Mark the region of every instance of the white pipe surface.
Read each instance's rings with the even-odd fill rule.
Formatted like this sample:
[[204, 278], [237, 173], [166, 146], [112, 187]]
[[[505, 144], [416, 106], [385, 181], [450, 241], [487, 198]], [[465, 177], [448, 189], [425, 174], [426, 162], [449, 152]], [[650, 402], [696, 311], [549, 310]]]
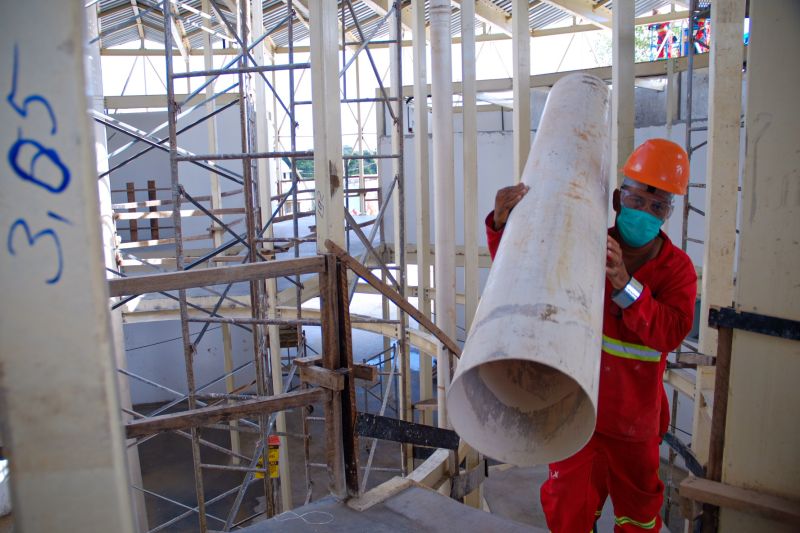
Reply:
[[536, 465], [566, 458], [581, 448], [590, 438], [595, 425], [601, 348], [608, 200], [608, 88], [599, 78], [583, 74], [574, 74], [561, 79], [552, 88], [522, 179], [531, 189], [511, 213], [447, 399], [448, 415], [452, 426], [467, 443], [490, 458], [517, 465]]
[[[455, 270], [455, 191], [453, 143], [452, 80], [451, 37], [450, 29], [451, 5], [449, 0], [431, 0], [430, 5], [432, 95], [432, 118], [434, 189], [434, 239], [436, 252], [434, 258], [435, 301], [436, 325], [450, 337], [456, 339]], [[449, 427], [445, 398], [445, 391], [450, 382], [450, 352], [440, 345], [438, 352], [437, 363], [438, 427]]]

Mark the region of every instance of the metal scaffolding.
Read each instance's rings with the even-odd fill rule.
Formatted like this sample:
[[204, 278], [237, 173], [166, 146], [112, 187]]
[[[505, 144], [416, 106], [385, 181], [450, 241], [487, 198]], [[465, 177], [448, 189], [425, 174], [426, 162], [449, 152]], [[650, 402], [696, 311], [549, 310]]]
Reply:
[[[298, 161], [315, 159], [314, 150], [298, 150], [297, 106], [313, 104], [296, 98], [297, 79], [315, 67], [295, 52], [296, 25], [308, 36], [314, 9], [300, 14], [291, 1], [284, 6], [284, 15], [249, 12], [264, 7], [262, 2], [238, 2], [237, 13], [218, 0], [203, 0], [201, 9], [167, 0], [157, 5], [145, 2], [147, 13], [163, 15], [168, 120], [147, 133], [111, 115], [93, 111], [94, 121], [132, 140], [109, 155], [115, 163], [99, 177], [107, 176], [154, 150], [169, 154], [169, 188], [149, 183], [147, 189], [118, 185], [115, 191], [125, 191], [128, 201], [114, 204], [116, 220], [126, 224], [129, 238], [119, 245], [119, 269], [110, 269], [121, 280], [134, 280], [141, 268], [165, 274], [173, 262], [156, 252], [164, 245], [174, 246], [174, 270], [188, 272], [215, 265], [270, 263], [285, 255], [300, 259], [302, 244], [317, 240], [328, 213], [302, 212], [303, 197], [314, 203], [318, 194], [298, 169]], [[230, 282], [216, 286], [201, 284], [195, 288], [156, 292], [177, 304], [186, 377], [187, 394], [121, 367], [120, 375], [173, 395], [175, 399], [147, 413], [127, 408], [126, 413], [143, 422], [176, 409], [196, 409], [279, 395], [298, 387], [298, 368], [295, 358], [308, 356], [304, 327], [321, 327], [319, 318], [305, 318], [302, 304], [322, 292], [319, 279], [287, 274], [280, 278], [290, 285], [279, 293], [274, 279], [250, 280], [243, 294], [241, 283]], [[394, 2], [377, 22], [347, 0], [340, 1], [340, 103], [360, 117], [362, 104], [388, 106], [397, 140], [391, 153], [368, 157], [390, 159], [394, 165], [385, 192], [365, 186], [362, 126], [359, 122], [358, 154], [343, 157], [345, 163], [356, 159], [360, 169], [357, 187], [350, 187], [350, 175], [343, 173], [344, 212], [348, 243], [352, 232], [364, 250], [359, 261], [377, 265], [401, 294], [405, 289], [405, 259], [400, 253], [399, 269], [386, 265], [375, 241], [390, 202], [394, 202], [395, 227], [399, 226], [399, 249], [403, 250], [403, 103], [398, 88], [402, 87], [400, 1]], [[268, 517], [293, 506], [288, 489], [275, 496], [290, 483], [286, 442], [281, 442], [281, 485], [268, 475], [268, 435], [287, 435], [282, 412], [234, 419], [227, 425], [215, 424], [175, 431], [191, 443], [196, 502], [180, 502], [141, 485], [134, 489], [182, 510], [165, 523], [150, 526], [150, 531], [163, 530], [195, 514], [200, 530], [234, 528], [256, 517], [238, 517], [245, 492], [252, 484], [262, 487]], [[355, 318], [364, 326], [402, 326], [390, 359], [375, 357], [392, 370], [380, 379], [380, 414], [385, 413], [392, 390], [402, 405], [409, 405], [408, 345], [405, 314], [401, 309], [395, 319]], [[203, 384], [195, 380], [195, 358], [212, 325], [223, 328], [226, 371]], [[205, 69], [176, 71], [172, 51], [186, 51], [186, 33], [179, 30], [196, 17], [203, 18]], [[240, 149], [232, 153], [218, 150], [215, 120], [238, 105]], [[358, 73], [354, 98], [347, 82], [348, 67], [358, 67], [365, 55], [381, 92], [376, 98], [362, 98]], [[204, 472], [211, 470], [241, 471], [242, 485], [212, 496], [204, 485]], [[252, 336], [252, 357], [248, 363], [232, 366], [229, 327], [245, 330]], [[194, 153], [181, 147], [178, 136], [202, 124], [210, 130], [208, 153]], [[369, 193], [379, 193], [378, 217], [358, 223], [347, 209], [351, 197], [359, 197], [362, 210]], [[370, 47], [376, 42], [393, 46], [390, 95]], [[316, 420], [303, 409], [303, 459], [306, 465], [306, 504], [312, 497], [310, 467], [315, 466], [309, 450], [309, 422]], [[212, 186], [211, 196], [194, 195], [186, 172], [190, 166], [210, 173]], [[285, 62], [277, 62], [273, 46], [269, 59], [264, 52], [265, 42], [278, 32], [286, 36]], [[212, 41], [224, 37], [234, 55], [220, 67], [214, 66]], [[186, 216], [207, 218], [209, 231], [186, 236], [183, 225]], [[280, 327], [294, 330], [294, 354], [281, 355]], [[231, 447], [221, 446], [201, 436], [204, 431], [230, 431]], [[282, 163], [289, 167], [290, 187], [271, 194], [271, 180], [280, 180]], [[231, 459], [231, 464], [212, 464], [202, 459], [202, 449], [214, 450]], [[240, 448], [239, 434], [256, 432], [257, 444], [251, 455]], [[301, 236], [300, 218], [316, 214], [316, 230]], [[275, 237], [272, 230], [276, 222], [291, 221], [290, 237]], [[179, 96], [176, 84], [202, 77], [205, 82]], [[148, 302], [130, 295], [113, 302], [116, 309]], [[210, 513], [207, 506], [234, 498], [225, 515]], [[266, 129], [266, 96], [273, 100], [273, 132]], [[215, 81], [232, 74], [237, 81], [217, 92]], [[365, 489], [376, 446], [373, 439], [362, 485]], [[184, 246], [187, 242], [213, 241], [211, 249]], [[149, 221], [150, 240], [138, 237], [149, 229], [137, 227], [140, 220]], [[209, 389], [225, 381], [227, 393], [207, 393]], [[327, 180], [327, 168], [315, 172], [315, 181]], [[221, 191], [219, 179], [235, 184], [235, 189]], [[152, 434], [129, 443], [134, 447], [158, 436]], [[269, 28], [258, 27], [267, 17], [278, 22]], [[349, 300], [354, 296], [357, 277], [349, 282]], [[136, 201], [136, 192], [147, 191], [148, 201]], [[159, 191], [171, 191], [170, 199], [158, 199]], [[190, 334], [189, 324], [201, 324], [199, 332]], [[340, 126], [332, 123], [330, 132], [340, 135]], [[169, 216], [171, 226], [158, 223]], [[330, 412], [322, 419], [331, 424]], [[361, 230], [370, 224], [369, 236]], [[110, 27], [100, 37], [112, 34]]]

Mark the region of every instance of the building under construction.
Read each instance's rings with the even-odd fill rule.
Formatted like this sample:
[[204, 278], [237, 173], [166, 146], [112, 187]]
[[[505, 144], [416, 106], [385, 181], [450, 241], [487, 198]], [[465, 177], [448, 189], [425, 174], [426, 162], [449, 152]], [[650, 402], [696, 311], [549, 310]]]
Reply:
[[[691, 259], [697, 279], [693, 326], [677, 347], [654, 356], [665, 365], [659, 476], [664, 486], [659, 516], [648, 525], [619, 515], [611, 498], [601, 497], [594, 531], [791, 532], [800, 529], [800, 387], [800, 103], [800, 63], [794, 60], [800, 5], [792, 0], [86, 0], [6, 0], [0, 42], [3, 171], [0, 198], [0, 281], [5, 303], [0, 321], [1, 531], [556, 531], [539, 498], [551, 464], [584, 447], [596, 429], [601, 352], [612, 351], [602, 330], [607, 229], [614, 225], [624, 166], [636, 147], [653, 137], [677, 142], [688, 156], [689, 183], [660, 230]], [[498, 190], [521, 183], [531, 189], [509, 218], [497, 256], [486, 239]], [[619, 357], [643, 362], [650, 356], [621, 343]]]

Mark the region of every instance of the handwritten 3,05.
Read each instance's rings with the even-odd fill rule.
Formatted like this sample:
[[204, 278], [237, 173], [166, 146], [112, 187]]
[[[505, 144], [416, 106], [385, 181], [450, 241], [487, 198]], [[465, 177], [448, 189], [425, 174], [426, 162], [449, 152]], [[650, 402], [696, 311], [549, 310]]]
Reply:
[[[19, 51], [16, 44], [13, 53], [13, 66], [10, 91], [5, 100], [18, 116], [16, 141], [8, 148], [7, 161], [16, 176], [31, 185], [31, 194], [44, 195], [60, 195], [70, 186], [71, 172], [61, 159], [56, 149], [47, 147], [47, 141], [52, 139], [58, 134], [58, 125], [55, 113], [48, 99], [38, 94], [25, 94], [21, 91]], [[6, 244], [9, 253], [21, 260], [35, 247], [47, 247], [43, 251], [50, 262], [47, 266], [48, 277], [42, 281], [48, 284], [59, 283], [64, 267], [63, 251], [58, 232], [62, 225], [70, 223], [66, 218], [52, 211], [45, 211], [43, 207], [39, 214], [34, 210], [24, 217], [15, 219], [8, 229]], [[40, 113], [48, 127], [43, 128], [31, 119]], [[45, 205], [46, 202], [33, 202], [33, 205]]]

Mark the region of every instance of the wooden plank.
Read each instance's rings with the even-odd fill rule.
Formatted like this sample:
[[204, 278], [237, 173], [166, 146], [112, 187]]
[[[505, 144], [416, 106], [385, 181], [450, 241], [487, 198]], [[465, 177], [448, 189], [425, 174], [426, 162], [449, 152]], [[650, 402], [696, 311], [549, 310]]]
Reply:
[[374, 506], [383, 502], [413, 485], [419, 485], [410, 479], [397, 476], [368, 491], [359, 497], [348, 500], [347, 505], [356, 511], [363, 512]]
[[729, 379], [731, 367], [731, 361], [733, 330], [728, 328], [718, 328], [718, 340], [716, 362], [716, 374], [714, 390], [713, 411], [711, 422], [711, 433], [707, 471], [708, 479], [719, 482], [722, 478], [722, 471], [729, 386]]
[[358, 434], [355, 430], [357, 413], [354, 371], [352, 348], [352, 330], [350, 321], [349, 302], [349, 286], [346, 267], [340, 262], [336, 261], [336, 277], [338, 288], [338, 303], [339, 329], [338, 334], [339, 346], [340, 370], [348, 370], [345, 376], [345, 386], [342, 392], [342, 405], [343, 449], [345, 464], [346, 483], [349, 496], [354, 497], [360, 495], [359, 470], [359, 441]]
[[[114, 220], [149, 220], [167, 218], [173, 217], [174, 213], [172, 210], [158, 211], [150, 207], [150, 212], [137, 212], [131, 209], [129, 213], [115, 213]], [[219, 208], [217, 209], [211, 209], [208, 211], [217, 216], [236, 214], [245, 214], [245, 208]], [[191, 217], [208, 216], [201, 210], [185, 209], [180, 211], [180, 217]]]
[[[134, 219], [130, 219], [129, 225], [130, 241], [138, 241], [138, 222]], [[135, 184], [132, 182], [126, 182], [126, 195], [128, 202], [136, 202], [135, 193]], [[135, 212], [135, 209], [128, 209], [129, 212]], [[115, 214], [116, 219], [118, 214]]]
[[737, 487], [705, 479], [689, 476], [682, 481], [679, 488], [681, 498], [707, 503], [720, 507], [759, 515], [782, 523], [800, 526], [800, 502], [786, 499], [756, 491]]
[[445, 449], [439, 449], [425, 461], [425, 462], [409, 474], [408, 478], [426, 487], [432, 487], [438, 484], [441, 479], [447, 474], [447, 463], [452, 451]]
[[[147, 184], [148, 201], [157, 201], [156, 193], [157, 193], [155, 180], [148, 180]], [[155, 240], [159, 239], [159, 228], [158, 219], [150, 219], [150, 238]], [[151, 213], [157, 211], [157, 207], [152, 206], [148, 208]], [[136, 240], [135, 238], [130, 240]]]
[[458, 357], [460, 357], [461, 351], [460, 347], [438, 327], [414, 307], [398, 293], [381, 281], [355, 259], [340, 247], [328, 239], [325, 243], [326, 247], [351, 269], [355, 273], [380, 292], [413, 318], [421, 325], [427, 329], [449, 350]]
[[126, 432], [127, 438], [138, 438], [149, 434], [201, 426], [257, 414], [262, 415], [308, 405], [325, 400], [329, 393], [322, 389], [317, 388], [286, 393], [269, 397], [243, 401], [232, 405], [224, 405], [194, 409], [189, 411], [158, 416], [137, 420], [126, 425]]
[[323, 266], [323, 259], [319, 255], [305, 258], [282, 260], [224, 267], [219, 267], [141, 276], [109, 280], [109, 296], [114, 297], [213, 285], [243, 281], [247, 281], [292, 275], [320, 272]]
[[300, 377], [301, 381], [308, 383], [312, 385], [316, 385], [332, 391], [343, 391], [345, 383], [345, 376], [341, 373], [316, 366], [300, 366]]
[[352, 374], [354, 378], [364, 380], [369, 382], [373, 382], [377, 381], [378, 377], [378, 368], [375, 366], [367, 364], [353, 364], [352, 370]]
[[[322, 320], [322, 345], [323, 367], [330, 370], [339, 368], [338, 318], [337, 309], [338, 288], [336, 277], [336, 261], [334, 256], [326, 254], [323, 258], [325, 269], [319, 274], [320, 282], [320, 309]], [[329, 479], [329, 492], [335, 496], [342, 498], [346, 497], [347, 493], [344, 469], [342, 415], [342, 395], [334, 392], [324, 406], [326, 463]]]
[[309, 366], [313, 366], [318, 365], [322, 363], [322, 355], [313, 355], [315, 356], [299, 357], [292, 360], [294, 364], [299, 367]]

